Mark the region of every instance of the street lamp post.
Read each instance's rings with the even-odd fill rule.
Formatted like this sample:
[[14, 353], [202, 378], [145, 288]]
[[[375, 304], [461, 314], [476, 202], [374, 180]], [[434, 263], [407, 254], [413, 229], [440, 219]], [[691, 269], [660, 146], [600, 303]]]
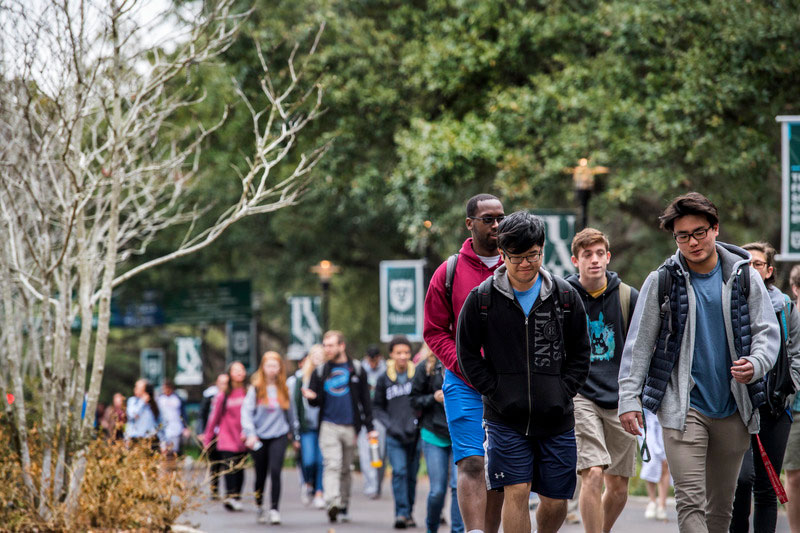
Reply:
[[322, 325], [323, 331], [328, 331], [329, 327], [329, 294], [331, 277], [341, 269], [328, 260], [321, 260], [318, 264], [311, 267], [310, 270], [318, 275], [320, 281], [322, 292]]
[[602, 166], [592, 167], [588, 165], [588, 158], [580, 158], [577, 167], [565, 169], [565, 172], [573, 175], [573, 183], [576, 196], [576, 200], [580, 203], [582, 211], [581, 220], [581, 229], [588, 227], [588, 206], [591, 195], [595, 188], [595, 175], [609, 173], [609, 168]]

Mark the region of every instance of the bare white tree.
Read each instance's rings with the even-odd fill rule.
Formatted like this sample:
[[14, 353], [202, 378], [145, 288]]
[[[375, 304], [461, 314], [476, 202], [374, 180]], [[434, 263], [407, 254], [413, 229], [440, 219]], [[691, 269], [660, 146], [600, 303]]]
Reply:
[[[181, 14], [184, 23], [172, 26], [167, 41], [153, 41], [153, 32], [170, 13], [147, 14], [138, 0], [0, 0], [0, 203], [0, 288], [3, 342], [0, 346], [0, 394], [13, 393], [15, 403], [3, 402], [7, 420], [11, 421], [27, 497], [43, 520], [49, 518], [59, 504], [69, 517], [76, 508], [86, 464], [86, 452], [93, 416], [80, 417], [85, 400], [85, 413], [94, 413], [104, 373], [112, 289], [140, 272], [204, 248], [242, 217], [273, 211], [296, 203], [327, 146], [290, 158], [300, 131], [320, 114], [322, 89], [304, 78], [304, 66], [319, 44], [320, 33], [302, 48], [296, 46], [288, 62], [288, 80], [273, 80], [268, 61], [259, 49], [263, 77], [258, 102], [237, 88], [243, 108], [251, 114], [255, 145], [246, 149], [245, 171], [230, 173], [241, 185], [241, 196], [210, 223], [201, 226], [203, 209], [188, 203], [189, 193], [206, 178], [197, 165], [204, 142], [227, 118], [224, 111], [216, 123], [177, 127], [176, 114], [202, 101], [186, 81], [193, 70], [213, 60], [230, 46], [246, 15], [233, 10], [234, 0], [209, 1]], [[186, 232], [182, 243], [168, 254], [132, 268], [128, 262], [132, 255], [142, 253], [161, 230], [183, 224]], [[23, 373], [27, 367], [42, 387], [26, 402]], [[32, 411], [41, 416], [37, 445], [33, 447], [29, 421]], [[76, 349], [71, 344], [71, 326], [79, 316], [81, 325]]]

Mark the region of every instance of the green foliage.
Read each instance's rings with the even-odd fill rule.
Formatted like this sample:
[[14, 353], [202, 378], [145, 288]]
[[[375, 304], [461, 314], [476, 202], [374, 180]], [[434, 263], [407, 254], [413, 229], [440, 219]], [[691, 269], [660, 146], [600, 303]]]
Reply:
[[[675, 248], [667, 236], [657, 232], [656, 216], [671, 197], [690, 190], [705, 192], [721, 209], [723, 240], [742, 242], [758, 238], [778, 241], [779, 165], [777, 114], [797, 113], [797, 52], [800, 48], [798, 1], [753, 2], [632, 1], [431, 1], [298, 0], [256, 3], [245, 33], [224, 57], [225, 65], [196, 78], [209, 95], [209, 109], [234, 100], [219, 81], [233, 75], [247, 94], [255, 92], [256, 42], [266, 51], [276, 72], [282, 72], [295, 41], [309, 42], [322, 20], [326, 25], [318, 55], [311, 60], [315, 78], [325, 87], [326, 114], [303, 133], [302, 147], [334, 139], [333, 147], [318, 167], [314, 183], [299, 206], [239, 224], [214, 248], [172, 268], [204, 278], [251, 276], [264, 295], [262, 319], [280, 336], [288, 333], [285, 298], [291, 292], [317, 292], [317, 281], [307, 268], [324, 257], [343, 267], [343, 274], [333, 280], [332, 325], [345, 331], [359, 348], [377, 338], [377, 268], [379, 260], [425, 256], [435, 265], [464, 240], [463, 204], [470, 195], [487, 190], [501, 197], [507, 210], [573, 206], [571, 178], [565, 171], [583, 157], [612, 169], [591, 201], [591, 223], [611, 235], [614, 268], [635, 285]], [[210, 140], [202, 164], [214, 178], [205, 200], [236, 192], [227, 190], [230, 160], [251, 140], [245, 117], [234, 108], [229, 123]]]

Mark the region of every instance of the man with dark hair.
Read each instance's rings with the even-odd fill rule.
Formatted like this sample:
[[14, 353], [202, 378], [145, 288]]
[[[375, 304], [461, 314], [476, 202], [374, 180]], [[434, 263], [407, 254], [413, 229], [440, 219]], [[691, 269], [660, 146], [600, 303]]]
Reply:
[[677, 244], [678, 251], [645, 280], [631, 324], [620, 368], [619, 411], [621, 424], [630, 434], [639, 435], [642, 424], [642, 405], [657, 414], [662, 427], [666, 456], [674, 479], [680, 532], [727, 532], [730, 525], [732, 504], [739, 466], [750, 442], [750, 435], [759, 432], [759, 407], [765, 396], [762, 378], [775, 362], [780, 343], [779, 328], [768, 293], [758, 272], [749, 267], [750, 254], [741, 248], [716, 241], [719, 231], [719, 216], [716, 206], [703, 195], [693, 192], [673, 199], [660, 218], [661, 227], [671, 232]]
[[482, 395], [487, 439], [487, 480], [492, 490], [504, 489], [503, 526], [507, 533], [529, 533], [531, 529], [528, 496], [531, 489], [539, 494], [540, 503], [535, 514], [539, 533], [555, 532], [561, 527], [576, 484], [576, 450], [572, 399], [585, 381], [589, 370], [589, 342], [583, 304], [576, 290], [564, 280], [541, 268], [545, 236], [543, 219], [521, 211], [508, 216], [498, 227], [498, 245], [505, 262], [492, 276], [470, 292], [459, 317], [457, 333], [457, 352], [459, 365], [467, 381]]
[[616, 273], [607, 269], [611, 258], [608, 239], [599, 229], [585, 228], [573, 237], [571, 261], [579, 273], [566, 278], [580, 295], [586, 309], [591, 347], [591, 364], [588, 378], [574, 400], [575, 412], [575, 427], [578, 455], [577, 470], [582, 480], [580, 495], [580, 511], [586, 533], [610, 532], [627, 501], [629, 478], [635, 475], [637, 446], [636, 438], [625, 431], [620, 424], [617, 411], [618, 395], [618, 372], [628, 324], [639, 292], [623, 283]]
[[351, 465], [353, 461], [356, 438], [362, 426], [367, 427], [369, 438], [378, 438], [378, 432], [374, 430], [371, 404], [365, 371], [360, 362], [347, 356], [344, 336], [341, 332], [333, 330], [323, 334], [323, 346], [326, 362], [311, 374], [309, 388], [300, 390], [310, 405], [320, 408], [319, 446], [323, 457], [323, 489], [330, 522], [335, 523], [339, 517], [342, 521], [349, 521], [348, 509], [351, 487]]
[[465, 382], [457, 361], [455, 335], [458, 316], [469, 292], [492, 274], [502, 262], [497, 247], [497, 227], [504, 217], [503, 205], [495, 196], [480, 194], [469, 199], [466, 205], [466, 227], [472, 235], [463, 244], [460, 251], [438, 267], [431, 280], [426, 296], [424, 310], [425, 317], [424, 340], [446, 368], [443, 386], [444, 403], [457, 471], [457, 494], [465, 528], [468, 533], [482, 532], [495, 533], [499, 530], [503, 500], [503, 492], [487, 491], [484, 473], [484, 432], [482, 427], [483, 409], [480, 393]]
[[419, 466], [419, 434], [416, 414], [411, 405], [410, 395], [415, 366], [411, 360], [411, 344], [405, 336], [395, 336], [388, 346], [390, 360], [387, 364], [386, 372], [378, 379], [373, 400], [375, 416], [387, 429], [386, 444], [387, 455], [392, 468], [392, 486], [395, 503], [394, 528], [417, 527], [413, 518], [417, 473]]

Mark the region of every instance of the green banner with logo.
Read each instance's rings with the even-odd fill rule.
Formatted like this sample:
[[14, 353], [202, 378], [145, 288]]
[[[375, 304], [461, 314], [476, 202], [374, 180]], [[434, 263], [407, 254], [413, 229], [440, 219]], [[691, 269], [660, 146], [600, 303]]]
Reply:
[[243, 363], [249, 375], [257, 368], [256, 332], [255, 321], [228, 321], [226, 324], [227, 348], [227, 362], [239, 361]]
[[158, 387], [163, 383], [165, 375], [165, 357], [164, 350], [159, 348], [147, 348], [140, 351], [140, 374], [143, 378], [148, 380], [154, 387]]
[[541, 217], [545, 223], [544, 267], [550, 272], [559, 276], [565, 277], [575, 272], [575, 269], [571, 262], [571, 245], [575, 232], [576, 214], [571, 211], [549, 210], [539, 209], [530, 212]]
[[422, 342], [424, 296], [423, 277], [424, 260], [402, 260], [400, 261], [381, 261], [380, 266], [380, 280], [381, 340], [387, 342], [397, 335], [403, 335], [413, 342]]
[[782, 122], [782, 230], [781, 259], [789, 261], [800, 261], [800, 115], [791, 117], [778, 117], [778, 121]]
[[177, 366], [174, 381], [175, 385], [199, 385], [203, 384], [203, 363], [201, 353], [201, 339], [198, 337], [175, 337], [177, 352]]
[[292, 360], [298, 360], [304, 356], [314, 344], [321, 343], [322, 329], [321, 296], [295, 295], [288, 298], [290, 314], [290, 342], [287, 352], [287, 357]]

